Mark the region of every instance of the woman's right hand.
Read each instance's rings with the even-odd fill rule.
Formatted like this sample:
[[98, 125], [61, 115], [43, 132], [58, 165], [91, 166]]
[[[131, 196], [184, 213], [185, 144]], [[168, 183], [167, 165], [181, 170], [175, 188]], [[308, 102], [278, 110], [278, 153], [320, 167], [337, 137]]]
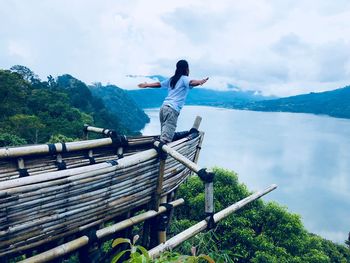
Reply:
[[205, 78], [200, 81], [200, 85], [202, 85], [208, 81], [209, 77], [207, 77]]

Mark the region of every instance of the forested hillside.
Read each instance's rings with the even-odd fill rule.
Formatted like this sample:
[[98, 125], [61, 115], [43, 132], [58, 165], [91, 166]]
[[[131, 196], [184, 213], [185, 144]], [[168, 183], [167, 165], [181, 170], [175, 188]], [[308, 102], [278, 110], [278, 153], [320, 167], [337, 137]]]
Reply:
[[101, 99], [104, 103], [110, 112], [119, 119], [121, 124], [129, 129], [134, 132], [136, 132], [143, 128], [145, 124], [149, 122], [149, 117], [144, 113], [130, 96], [122, 89], [114, 85], [103, 86], [97, 83], [89, 87], [93, 95]]
[[[350, 86], [325, 92], [305, 94], [283, 98], [273, 100], [252, 102], [246, 105], [242, 105], [242, 108], [251, 110], [262, 111], [277, 111], [290, 112], [309, 113], [329, 115], [330, 116], [344, 118], [350, 118]], [[237, 106], [233, 104], [231, 105], [234, 109]]]
[[[47, 81], [42, 81], [29, 69], [23, 66], [15, 66], [8, 70], [0, 70], [0, 119], [0, 146], [10, 146], [14, 145], [44, 143], [59, 139], [69, 141], [82, 137], [82, 130], [85, 123], [96, 126], [114, 129], [119, 133], [124, 134], [134, 134], [136, 130], [128, 127], [125, 118], [130, 119], [140, 119], [140, 116], [144, 116], [143, 111], [135, 111], [135, 107], [112, 111], [106, 107], [103, 101], [99, 98], [93, 95], [85, 83], [69, 75], [60, 76], [56, 79], [49, 75]], [[139, 127], [145, 124], [147, 120], [140, 122]]]

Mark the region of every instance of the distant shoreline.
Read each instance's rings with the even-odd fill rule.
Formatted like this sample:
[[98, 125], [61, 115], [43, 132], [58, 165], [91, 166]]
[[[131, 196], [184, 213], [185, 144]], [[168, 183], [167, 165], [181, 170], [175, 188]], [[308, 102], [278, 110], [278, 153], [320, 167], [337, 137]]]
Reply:
[[[256, 110], [248, 109], [236, 108], [220, 106], [208, 105], [204, 105], [191, 104], [183, 106], [186, 107], [207, 107], [221, 109], [227, 110], [244, 111], [252, 112], [267, 113], [281, 113], [296, 114], [307, 115], [311, 115], [323, 118], [334, 118], [344, 120], [349, 120], [350, 122], [350, 118], [340, 117], [333, 116], [325, 114], [321, 114], [304, 112], [281, 111], [268, 111]], [[151, 110], [160, 109], [160, 107], [146, 107], [148, 108], [143, 108], [144, 111]]]

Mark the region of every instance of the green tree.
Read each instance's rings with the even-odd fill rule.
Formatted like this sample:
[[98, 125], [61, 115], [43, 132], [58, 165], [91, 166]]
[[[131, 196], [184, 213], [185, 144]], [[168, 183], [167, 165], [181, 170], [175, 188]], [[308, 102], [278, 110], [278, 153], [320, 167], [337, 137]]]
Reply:
[[0, 132], [0, 147], [15, 146], [23, 145], [27, 143], [25, 140], [25, 139], [22, 138], [13, 134], [12, 134], [5, 132]]
[[34, 74], [34, 72], [27, 67], [22, 65], [15, 65], [10, 68], [10, 70], [13, 72], [15, 72], [19, 74], [23, 77], [23, 79], [29, 82], [30, 82], [34, 79], [38, 79], [38, 76]]
[[11, 127], [12, 130], [16, 132], [19, 136], [24, 138], [27, 141], [31, 143], [37, 144], [38, 143], [39, 133], [41, 130], [45, 128], [45, 126], [37, 116], [31, 115], [18, 114], [11, 116], [9, 119], [9, 123]]
[[0, 70], [0, 121], [6, 120], [9, 116], [20, 113], [26, 113], [28, 110], [26, 106], [26, 100], [30, 93], [30, 84], [24, 81], [22, 77], [19, 75], [6, 70]]
[[64, 135], [60, 134], [54, 134], [56, 135], [52, 135], [49, 140], [48, 143], [61, 143], [72, 142], [75, 140], [72, 138], [70, 138]]

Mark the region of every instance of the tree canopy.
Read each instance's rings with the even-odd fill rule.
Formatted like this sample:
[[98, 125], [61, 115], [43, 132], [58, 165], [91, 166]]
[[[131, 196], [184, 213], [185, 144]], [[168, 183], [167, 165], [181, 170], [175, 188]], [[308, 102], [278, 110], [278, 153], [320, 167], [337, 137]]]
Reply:
[[[118, 111], [118, 106], [113, 112], [106, 107], [102, 99], [93, 95], [87, 85], [83, 82], [67, 74], [60, 76], [55, 79], [50, 75], [47, 81], [41, 81], [38, 76], [28, 68], [20, 65], [16, 65], [9, 70], [0, 70], [0, 109], [0, 142], [1, 146], [11, 146], [26, 143], [36, 144], [37, 143], [46, 143], [52, 138], [64, 138], [56, 135], [60, 135], [72, 139], [81, 138], [84, 124], [87, 124], [116, 130], [120, 134], [135, 134], [148, 120], [142, 119], [138, 130], [129, 127], [128, 123], [120, 121], [120, 117], [127, 113], [129, 119], [134, 119], [139, 120], [144, 113], [135, 105], [127, 105]], [[122, 100], [127, 94], [120, 94]], [[119, 96], [115, 94], [115, 99]]]

